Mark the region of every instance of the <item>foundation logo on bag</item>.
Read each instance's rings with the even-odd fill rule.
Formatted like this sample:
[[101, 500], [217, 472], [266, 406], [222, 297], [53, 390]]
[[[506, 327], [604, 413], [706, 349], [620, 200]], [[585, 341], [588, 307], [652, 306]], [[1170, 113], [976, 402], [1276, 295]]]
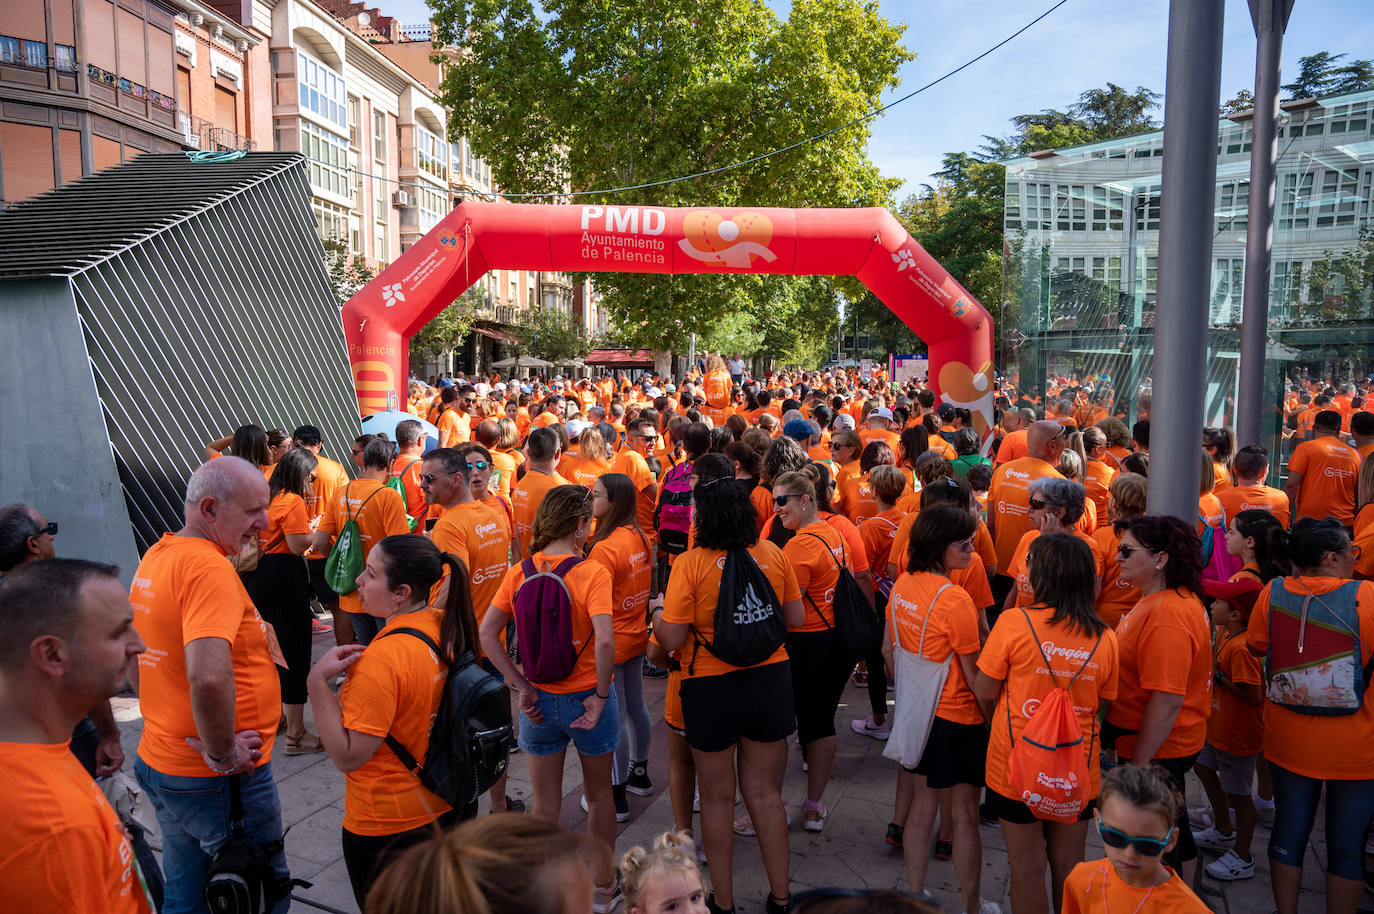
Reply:
[[770, 220], [760, 213], [745, 211], [728, 218], [707, 209], [689, 212], [684, 218], [683, 227], [684, 238], [678, 242], [680, 248], [689, 256], [704, 263], [713, 263], [736, 269], [748, 269], [753, 266], [755, 257], [771, 264], [778, 256], [768, 247], [773, 235], [773, 226]]
[[382, 294], [385, 307], [390, 308], [397, 303], [406, 301], [402, 283], [398, 282], [393, 284], [382, 286]]

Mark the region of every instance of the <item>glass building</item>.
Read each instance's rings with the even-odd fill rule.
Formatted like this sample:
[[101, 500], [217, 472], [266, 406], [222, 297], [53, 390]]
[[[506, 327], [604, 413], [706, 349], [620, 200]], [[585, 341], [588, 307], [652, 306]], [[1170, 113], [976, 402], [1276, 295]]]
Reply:
[[[1005, 161], [1004, 245], [1000, 361], [1026, 398], [1043, 403], [1048, 379], [1073, 378], [1115, 391], [1114, 412], [1129, 423], [1148, 411], [1154, 348], [1160, 214], [1163, 132], [1159, 131], [1039, 153]], [[1373, 91], [1281, 104], [1265, 382], [1265, 446], [1278, 458], [1287, 384], [1304, 389], [1308, 380], [1359, 381], [1374, 372], [1374, 197], [1370, 192], [1374, 174]], [[1208, 310], [1208, 360], [1204, 396], [1206, 424], [1234, 426], [1244, 279], [1252, 123], [1249, 111], [1220, 120], [1210, 295], [1196, 305]]]

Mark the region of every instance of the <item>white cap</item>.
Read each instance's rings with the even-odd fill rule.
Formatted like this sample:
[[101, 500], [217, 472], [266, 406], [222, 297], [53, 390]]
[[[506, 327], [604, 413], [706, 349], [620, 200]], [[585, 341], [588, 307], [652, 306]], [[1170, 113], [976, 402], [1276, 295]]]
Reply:
[[851, 430], [855, 429], [855, 421], [852, 415], [846, 413], [844, 414], [839, 414], [834, 420], [832, 424], [832, 428], [837, 429], [847, 429]]
[[652, 398], [656, 398], [663, 395], [662, 391], [655, 387], [650, 386], [645, 392], [646, 395]]
[[493, 390], [498, 391], [504, 391], [507, 389], [507, 385], [503, 382], [498, 382], [493, 386]]
[[567, 422], [566, 429], [570, 439], [575, 439], [584, 431], [591, 426], [591, 423], [580, 419], [572, 419]]
[[885, 407], [877, 407], [868, 414], [869, 419], [877, 418], [890, 421], [894, 418], [891, 410]]

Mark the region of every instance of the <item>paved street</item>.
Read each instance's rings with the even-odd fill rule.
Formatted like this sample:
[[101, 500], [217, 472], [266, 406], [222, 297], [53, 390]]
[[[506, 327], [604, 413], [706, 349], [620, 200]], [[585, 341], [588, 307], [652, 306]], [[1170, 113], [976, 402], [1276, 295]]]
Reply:
[[[883, 843], [884, 832], [892, 812], [895, 764], [881, 757], [882, 743], [851, 733], [848, 721], [867, 714], [867, 693], [850, 684], [838, 713], [839, 745], [834, 778], [825, 800], [832, 811], [823, 833], [803, 833], [797, 820], [791, 833], [793, 891], [820, 886], [906, 887], [901, 855]], [[293, 875], [314, 882], [314, 888], [296, 891], [298, 912], [314, 907], [356, 913], [340, 849], [340, 823], [343, 815], [344, 777], [323, 754], [290, 757], [277, 753], [274, 763], [288, 835], [285, 841]], [[666, 743], [662, 720], [663, 680], [645, 680], [645, 692], [655, 729], [650, 771], [656, 795], [646, 798], [630, 795], [631, 821], [621, 826], [620, 852], [639, 842], [646, 845], [673, 823], [667, 792]], [[1202, 895], [1215, 911], [1233, 914], [1273, 911], [1264, 850], [1268, 832], [1261, 826], [1255, 842], [1256, 876], [1250, 880], [1223, 884], [1203, 876]], [[754, 838], [736, 838], [735, 873], [738, 911], [762, 912], [767, 885]], [[1008, 913], [1006, 852], [998, 828], [982, 826], [984, 847], [983, 896], [999, 902]], [[1305, 868], [1301, 913], [1324, 911], [1321, 864], [1325, 851], [1319, 816]], [[580, 768], [571, 753], [564, 774], [563, 824], [571, 829], [584, 829], [585, 815], [579, 807]], [[142, 724], [136, 700], [126, 695], [114, 699], [130, 769]], [[957, 880], [951, 862], [932, 861], [929, 887], [947, 911], [958, 911]], [[805, 782], [798, 750], [790, 753], [783, 800], [796, 821]], [[512, 757], [510, 794], [528, 799], [525, 759], [519, 752]], [[315, 637], [316, 658], [332, 645], [332, 636]], [[1088, 857], [1101, 856], [1100, 843], [1090, 828]], [[1200, 789], [1189, 802], [1202, 803]], [[1374, 901], [1361, 909], [1374, 912]]]

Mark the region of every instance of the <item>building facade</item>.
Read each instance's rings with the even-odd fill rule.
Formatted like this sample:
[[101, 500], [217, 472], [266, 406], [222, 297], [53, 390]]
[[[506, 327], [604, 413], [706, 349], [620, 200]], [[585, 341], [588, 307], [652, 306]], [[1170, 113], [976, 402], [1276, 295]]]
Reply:
[[[1040, 152], [1007, 161], [1004, 213], [1004, 312], [1000, 317], [1003, 363], [1031, 396], [1042, 396], [1047, 375], [1108, 379], [1118, 395], [1117, 410], [1135, 421], [1139, 391], [1150, 391], [1156, 303], [1161, 200], [1162, 130], [1071, 148]], [[1344, 96], [1291, 102], [1281, 105], [1268, 317], [1270, 332], [1265, 399], [1272, 406], [1269, 448], [1275, 454], [1285, 382], [1292, 377], [1363, 378], [1374, 369], [1374, 123], [1374, 91]], [[1211, 295], [1195, 304], [1208, 312], [1208, 362], [1205, 418], [1209, 425], [1233, 425], [1243, 305], [1252, 111], [1220, 120], [1213, 231]]]

